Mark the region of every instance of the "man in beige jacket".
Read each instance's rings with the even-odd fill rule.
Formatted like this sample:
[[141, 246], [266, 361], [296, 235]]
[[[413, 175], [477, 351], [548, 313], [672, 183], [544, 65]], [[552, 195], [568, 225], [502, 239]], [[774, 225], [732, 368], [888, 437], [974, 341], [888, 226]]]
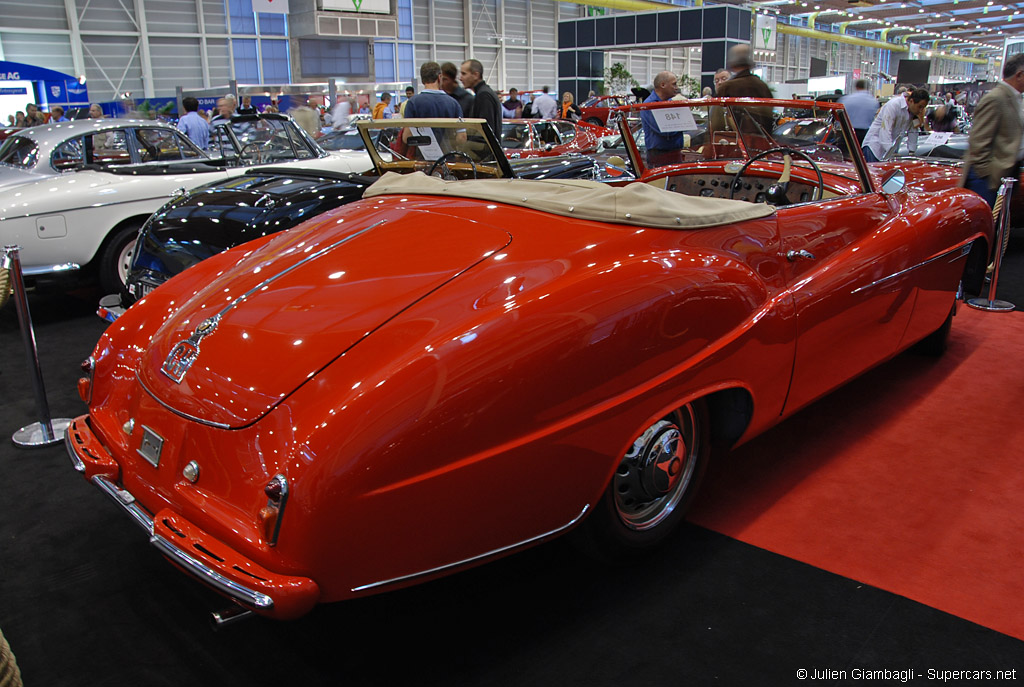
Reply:
[[1024, 152], [1021, 92], [1024, 92], [1024, 52], [1007, 59], [1003, 69], [1003, 80], [983, 96], [974, 112], [962, 185], [982, 196], [990, 205], [994, 206], [1001, 177], [1017, 176], [1019, 162]]

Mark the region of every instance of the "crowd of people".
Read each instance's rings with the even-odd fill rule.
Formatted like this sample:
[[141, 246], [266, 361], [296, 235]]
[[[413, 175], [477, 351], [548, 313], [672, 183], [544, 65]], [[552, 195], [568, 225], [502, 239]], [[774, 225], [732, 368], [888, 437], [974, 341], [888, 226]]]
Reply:
[[[30, 127], [53, 122], [66, 122], [70, 121], [66, 114], [65, 108], [60, 105], [52, 105], [48, 111], [43, 111], [37, 103], [29, 102], [23, 110], [19, 110], [7, 116], [7, 127]], [[97, 104], [91, 104], [87, 113], [88, 118], [103, 118], [104, 114], [101, 107]]]
[[[836, 93], [847, 114], [867, 162], [881, 161], [900, 137], [915, 131], [960, 133], [964, 113], [974, 110], [963, 183], [993, 204], [1001, 177], [1016, 176], [1024, 153], [1021, 95], [1024, 90], [1024, 55], [1013, 55], [1005, 61], [1002, 80], [979, 100], [970, 100], [964, 91], [941, 94], [941, 103], [928, 112], [927, 107], [936, 98], [926, 89], [903, 85], [882, 105], [870, 90], [867, 80], [858, 80], [851, 94]], [[529, 97], [512, 87], [503, 101], [485, 80], [482, 62], [470, 58], [460, 64], [427, 62], [420, 66], [421, 89], [405, 88], [405, 98], [396, 108], [391, 93], [382, 92], [372, 108], [367, 100], [359, 104], [350, 95], [341, 96], [329, 111], [304, 97], [287, 113], [312, 137], [326, 130], [347, 128], [358, 112], [376, 119], [452, 117], [484, 118], [494, 132], [500, 132], [502, 119], [534, 118], [579, 121], [583, 114], [572, 93], [566, 91], [558, 101], [546, 86]], [[749, 45], [735, 45], [728, 51], [727, 64], [713, 75], [714, 88], [705, 88], [701, 96], [771, 98], [772, 90], [752, 71], [755, 65]], [[231, 94], [218, 99], [214, 112], [203, 112], [196, 97], [185, 97], [178, 127], [202, 148], [209, 146], [211, 127], [219, 120], [257, 112], [249, 96], [243, 96], [241, 106]], [[657, 158], [680, 148], [680, 132], [661, 133], [649, 110], [640, 113], [648, 155]], [[24, 110], [8, 116], [9, 126], [24, 127], [69, 120], [59, 104], [44, 113], [36, 103], [28, 103]], [[643, 102], [660, 102], [679, 97], [678, 77], [667, 70], [655, 75], [651, 93]], [[711, 128], [726, 126], [722, 107], [712, 107], [709, 114]], [[103, 109], [96, 103], [88, 109], [89, 118], [104, 118]], [[262, 111], [278, 112], [277, 101], [272, 100]], [[770, 122], [755, 122], [759, 126], [770, 126]]]

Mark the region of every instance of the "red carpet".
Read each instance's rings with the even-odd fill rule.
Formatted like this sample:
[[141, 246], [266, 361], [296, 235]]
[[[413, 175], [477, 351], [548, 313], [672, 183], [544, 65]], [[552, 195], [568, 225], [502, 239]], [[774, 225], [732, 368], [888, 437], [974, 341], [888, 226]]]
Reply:
[[713, 465], [689, 519], [698, 524], [756, 546], [897, 594], [1024, 640], [1024, 434], [1024, 313], [986, 313], [963, 307], [955, 319], [948, 352], [938, 360], [906, 353], [828, 396]]

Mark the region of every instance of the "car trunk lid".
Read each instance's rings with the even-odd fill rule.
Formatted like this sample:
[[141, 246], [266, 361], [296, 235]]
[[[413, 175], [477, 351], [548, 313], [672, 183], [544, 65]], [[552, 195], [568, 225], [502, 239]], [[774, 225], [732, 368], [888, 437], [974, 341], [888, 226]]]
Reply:
[[170, 316], [152, 339], [138, 371], [140, 381], [160, 403], [178, 413], [215, 426], [240, 427], [257, 420], [307, 380], [386, 321], [510, 242], [507, 231], [478, 223], [432, 223], [429, 252], [413, 240], [426, 220], [422, 213], [382, 207], [380, 202], [364, 201], [283, 234], [218, 275]]

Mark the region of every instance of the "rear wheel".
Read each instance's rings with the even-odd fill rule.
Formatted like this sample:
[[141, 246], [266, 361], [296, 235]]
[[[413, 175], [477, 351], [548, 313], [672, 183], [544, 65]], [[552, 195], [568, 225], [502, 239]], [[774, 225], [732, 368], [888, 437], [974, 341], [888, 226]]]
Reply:
[[98, 278], [102, 289], [105, 294], [125, 292], [127, 276], [130, 270], [140, 227], [140, 223], [130, 223], [114, 231], [104, 246], [101, 253], [98, 266]]
[[605, 126], [604, 122], [602, 122], [599, 118], [595, 117], [591, 117], [586, 119], [587, 123], [598, 126]]
[[577, 531], [576, 542], [587, 552], [605, 559], [621, 559], [647, 551], [661, 543], [683, 518], [694, 497], [707, 465], [710, 447], [706, 406], [701, 400], [686, 405], [654, 423], [644, 430], [623, 457], [605, 493], [593, 511]]

